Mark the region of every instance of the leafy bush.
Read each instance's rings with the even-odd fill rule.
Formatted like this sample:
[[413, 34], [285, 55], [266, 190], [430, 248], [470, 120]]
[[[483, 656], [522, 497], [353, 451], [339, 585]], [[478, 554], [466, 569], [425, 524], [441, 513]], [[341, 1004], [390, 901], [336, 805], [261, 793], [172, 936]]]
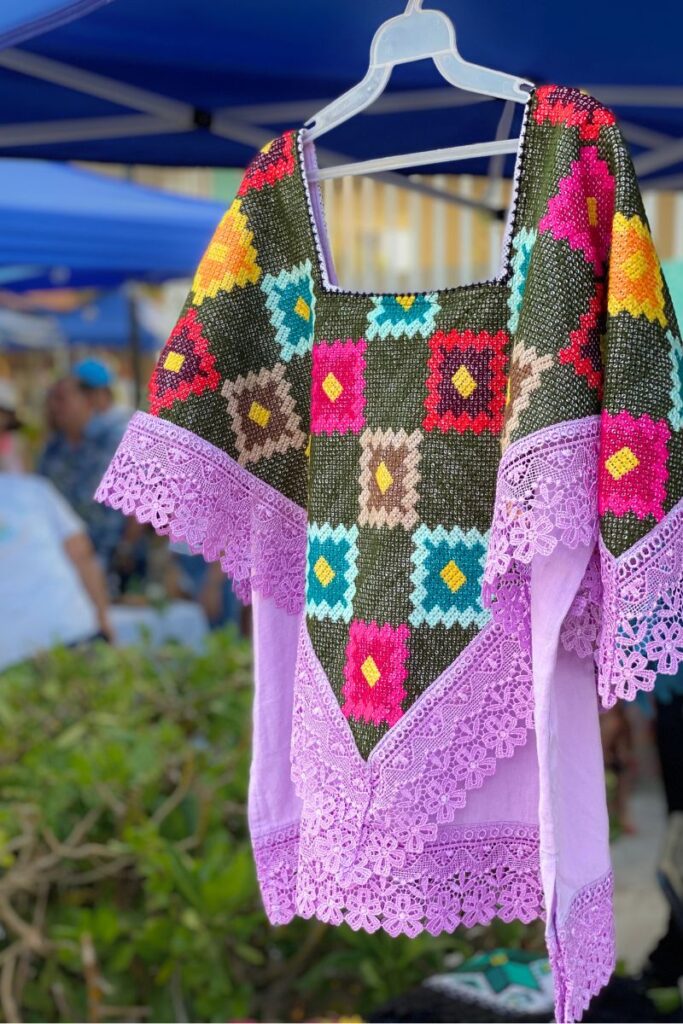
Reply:
[[[99, 644], [85, 651], [58, 651], [3, 673], [0, 684], [0, 1007], [8, 1021], [157, 1021], [300, 1020], [363, 1011], [400, 992], [442, 966], [444, 953], [471, 949], [467, 936], [394, 940], [302, 921], [273, 930], [264, 918], [254, 874], [245, 814], [250, 745], [251, 670], [248, 644], [228, 631], [213, 636], [206, 654], [199, 657], [177, 646], [150, 653], [140, 649], [121, 651]], [[489, 940], [518, 944], [520, 932], [515, 926], [501, 926]]]

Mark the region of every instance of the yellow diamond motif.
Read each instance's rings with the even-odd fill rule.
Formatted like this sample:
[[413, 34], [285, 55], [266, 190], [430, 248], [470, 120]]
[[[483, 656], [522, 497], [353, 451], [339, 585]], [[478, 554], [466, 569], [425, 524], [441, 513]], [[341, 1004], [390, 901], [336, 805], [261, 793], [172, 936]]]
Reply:
[[170, 351], [167, 355], [163, 367], [164, 369], [175, 373], [179, 372], [183, 365], [185, 360], [185, 356], [178, 352]]
[[343, 392], [343, 386], [332, 372], [329, 372], [322, 383], [322, 388], [325, 393], [331, 402], [335, 402]]
[[639, 465], [639, 459], [628, 446], [624, 446], [608, 458], [605, 463], [605, 467], [616, 482]]
[[441, 570], [440, 575], [447, 587], [454, 593], [465, 583], [467, 578], [452, 559]]
[[310, 319], [311, 311], [309, 305], [302, 296], [299, 296], [294, 307], [294, 312], [300, 316], [303, 319], [307, 321]]
[[262, 428], [266, 427], [271, 417], [271, 412], [259, 403], [255, 401], [253, 401], [249, 410], [248, 417]]
[[492, 966], [503, 966], [509, 962], [509, 958], [505, 953], [499, 952], [491, 955], [489, 961]]
[[380, 678], [381, 674], [374, 660], [370, 654], [361, 665], [361, 672], [370, 687], [374, 687]]
[[650, 265], [646, 256], [641, 250], [640, 249], [623, 262], [623, 270], [631, 281], [635, 282], [648, 272]]
[[588, 215], [588, 218], [590, 226], [596, 226], [598, 222], [597, 213], [597, 199], [592, 196], [586, 197], [586, 203]]
[[317, 560], [313, 568], [313, 571], [316, 577], [323, 587], [327, 587], [337, 575], [327, 560], [321, 555]]
[[410, 310], [415, 301], [416, 295], [396, 295], [396, 301], [406, 312]]
[[465, 366], [461, 365], [453, 375], [451, 379], [454, 386], [462, 398], [467, 398], [473, 393], [477, 386], [477, 383]]
[[384, 495], [388, 489], [392, 486], [394, 479], [385, 462], [381, 461], [376, 470], [375, 477], [380, 492]]

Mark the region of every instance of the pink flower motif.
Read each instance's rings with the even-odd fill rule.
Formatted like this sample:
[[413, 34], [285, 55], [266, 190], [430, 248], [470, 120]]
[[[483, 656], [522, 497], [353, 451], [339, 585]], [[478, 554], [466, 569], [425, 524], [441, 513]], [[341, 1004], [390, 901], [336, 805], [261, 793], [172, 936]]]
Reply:
[[598, 491], [598, 509], [601, 516], [608, 510], [621, 517], [631, 510], [641, 519], [651, 514], [657, 522], [663, 518], [666, 492], [668, 450], [667, 446], [671, 433], [666, 420], [654, 420], [646, 414], [636, 418], [626, 411], [613, 415], [603, 411], [601, 425]]
[[366, 342], [363, 338], [356, 342], [350, 339], [346, 341], [320, 342], [314, 345], [312, 355], [311, 428], [312, 434], [359, 433], [365, 425], [365, 360]]
[[522, 878], [513, 878], [501, 891], [499, 895], [499, 916], [503, 921], [508, 922], [518, 919], [526, 923], [538, 918], [542, 909], [539, 905], [539, 889]]
[[534, 513], [530, 511], [519, 516], [510, 529], [509, 536], [509, 542], [514, 551], [515, 557], [521, 562], [527, 564], [531, 562], [535, 554], [548, 555], [553, 551], [556, 543], [555, 539], [552, 535], [553, 529], [552, 521], [548, 516]]
[[495, 770], [495, 759], [487, 756], [487, 752], [483, 746], [475, 745], [463, 749], [457, 753], [456, 778], [463, 781], [467, 790], [480, 788], [483, 784], [485, 778], [494, 774]]
[[[617, 646], [611, 684], [617, 696], [630, 701], [635, 699], [638, 690], [650, 691], [654, 688], [656, 673], [647, 667], [647, 659], [637, 650], [627, 647]], [[613, 706], [613, 702], [608, 706]]]
[[151, 524], [156, 531], [165, 532], [172, 518], [175, 507], [175, 502], [165, 484], [158, 483], [152, 488], [143, 492], [137, 507], [137, 515], [141, 522]]
[[648, 659], [657, 661], [657, 672], [661, 674], [672, 675], [677, 671], [679, 665], [683, 660], [683, 628], [679, 622], [670, 622], [660, 621], [653, 627], [650, 641], [647, 646]]
[[393, 832], [397, 839], [399, 846], [409, 853], [416, 854], [423, 852], [425, 845], [435, 840], [437, 835], [437, 828], [435, 824], [428, 822], [426, 814], [415, 813], [412, 821], [407, 816], [393, 821]]
[[385, 918], [383, 925], [386, 931], [394, 937], [400, 934], [404, 934], [414, 938], [422, 929], [421, 920], [423, 911], [418, 892], [414, 892], [407, 886], [387, 897], [384, 907]]
[[391, 876], [394, 871], [401, 868], [405, 861], [405, 854], [399, 847], [397, 838], [392, 834], [378, 830], [373, 830], [368, 839], [368, 858], [376, 874], [386, 877]]
[[435, 817], [437, 824], [444, 824], [452, 822], [455, 817], [455, 811], [465, 806], [466, 799], [465, 793], [458, 785], [456, 772], [455, 778], [446, 776], [435, 776], [424, 781], [422, 805], [429, 815]]
[[494, 751], [496, 758], [508, 758], [513, 756], [516, 747], [524, 744], [526, 740], [526, 730], [518, 726], [517, 720], [512, 714], [503, 714], [498, 718], [492, 718], [488, 719], [482, 739], [487, 748]]
[[463, 918], [463, 924], [467, 927], [472, 927], [478, 924], [486, 925], [490, 924], [496, 914], [496, 891], [483, 876], [474, 876], [474, 878], [464, 886], [462, 906]]
[[539, 232], [549, 231], [556, 240], [565, 239], [572, 249], [581, 251], [588, 262], [592, 264], [597, 275], [602, 273], [610, 246], [615, 184], [607, 163], [599, 156], [597, 147], [591, 146], [581, 148], [579, 158], [572, 163], [570, 174], [560, 182], [557, 194], [549, 200], [547, 212], [539, 223]]
[[344, 700], [342, 711], [347, 718], [370, 722], [376, 725], [383, 723], [393, 726], [403, 715], [401, 704], [407, 695], [403, 684], [407, 674], [409, 628], [405, 624], [395, 628], [387, 624], [378, 627], [376, 622], [368, 623], [355, 619], [350, 626], [344, 669], [345, 682], [342, 689]]
[[371, 934], [377, 931], [381, 926], [380, 919], [383, 910], [381, 902], [378, 897], [365, 887], [355, 887], [350, 893], [347, 899], [348, 905], [346, 922], [354, 931], [363, 930]]
[[457, 895], [445, 886], [433, 886], [426, 900], [425, 913], [426, 921], [425, 928], [430, 934], [437, 936], [443, 932], [452, 933], [461, 924], [460, 901]]

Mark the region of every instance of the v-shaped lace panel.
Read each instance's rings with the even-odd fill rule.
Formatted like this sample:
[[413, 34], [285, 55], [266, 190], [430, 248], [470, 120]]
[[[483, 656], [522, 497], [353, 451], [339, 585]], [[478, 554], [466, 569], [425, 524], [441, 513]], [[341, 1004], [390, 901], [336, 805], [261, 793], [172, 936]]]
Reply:
[[[404, 931], [411, 935], [425, 927], [435, 929], [433, 900], [439, 896], [442, 916], [448, 912], [452, 928], [461, 920], [489, 920], [496, 913], [529, 920], [541, 913], [541, 894], [536, 851], [537, 829], [530, 825], [490, 834], [458, 825], [457, 812], [465, 806], [469, 791], [481, 788], [501, 760], [511, 758], [533, 728], [531, 665], [515, 640], [496, 624], [484, 629], [447, 671], [442, 674], [364, 761], [361, 757], [303, 623], [298, 656], [292, 742], [292, 777], [302, 802], [296, 888], [297, 912], [307, 916], [331, 913], [326, 901], [334, 900], [334, 920], [353, 920], [365, 905], [377, 908], [378, 926], [385, 926], [385, 896], [405, 901]], [[494, 899], [490, 885], [479, 909], [462, 909], [463, 872], [486, 859], [502, 886]]]

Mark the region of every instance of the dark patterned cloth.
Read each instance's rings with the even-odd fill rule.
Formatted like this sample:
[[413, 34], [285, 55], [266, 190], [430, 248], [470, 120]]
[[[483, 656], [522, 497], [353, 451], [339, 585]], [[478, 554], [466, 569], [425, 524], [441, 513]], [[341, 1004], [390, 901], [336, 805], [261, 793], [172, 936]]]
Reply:
[[364, 757], [489, 621], [491, 613], [481, 596], [500, 458], [511, 445], [548, 426], [600, 415], [598, 502], [602, 538], [610, 554], [619, 556], [661, 521], [681, 498], [683, 443], [682, 349], [672, 304], [658, 262], [628, 150], [612, 114], [592, 98], [572, 89], [549, 86], [535, 90], [527, 106], [503, 274], [485, 283], [402, 295], [353, 292], [328, 283], [305, 171], [301, 133], [284, 132], [254, 158], [197, 271], [187, 302], [150, 382], [150, 411], [198, 435], [307, 512], [306, 614], [311, 641]]

